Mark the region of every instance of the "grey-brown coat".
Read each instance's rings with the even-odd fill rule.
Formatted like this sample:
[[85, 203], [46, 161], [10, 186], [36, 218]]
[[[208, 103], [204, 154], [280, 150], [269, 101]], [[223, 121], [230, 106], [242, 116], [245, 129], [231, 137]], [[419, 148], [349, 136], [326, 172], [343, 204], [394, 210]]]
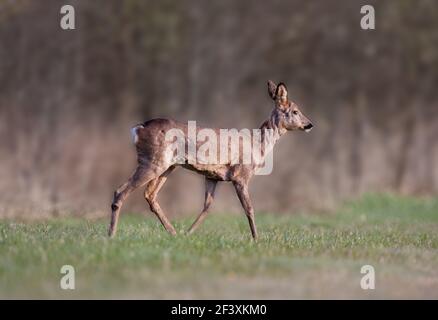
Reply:
[[[167, 132], [172, 129], [180, 129], [188, 137], [188, 125], [169, 119], [153, 119], [135, 127], [132, 131], [138, 158], [138, 165], [130, 179], [115, 191], [111, 207], [112, 211], [109, 235], [113, 236], [116, 231], [118, 219], [123, 202], [131, 192], [142, 186], [146, 186], [144, 196], [150, 206], [151, 211], [156, 215], [166, 230], [172, 235], [176, 235], [175, 229], [164, 213], [157, 201], [157, 195], [160, 189], [164, 184], [169, 174], [178, 166], [194, 171], [205, 176], [206, 187], [204, 208], [190, 228], [187, 233], [192, 233], [201, 223], [205, 217], [213, 201], [217, 182], [222, 181], [231, 181], [247, 216], [253, 238], [258, 238], [254, 217], [254, 210], [249, 196], [248, 185], [251, 178], [257, 169], [257, 165], [253, 163], [246, 164], [241, 161], [235, 162], [230, 161], [221, 163], [207, 164], [195, 163], [186, 159], [177, 159], [169, 147], [172, 142], [165, 139]], [[309, 119], [301, 113], [296, 104], [289, 100], [286, 87], [283, 83], [275, 85], [272, 81], [268, 81], [268, 93], [274, 101], [274, 107], [269, 118], [261, 125], [260, 129], [271, 129], [274, 133], [274, 138], [272, 142], [272, 147], [278, 139], [288, 131], [300, 129], [307, 132], [311, 130], [313, 126]], [[212, 129], [220, 137], [219, 129]], [[239, 144], [239, 155], [243, 154]], [[262, 154], [266, 154], [268, 150], [262, 150]], [[196, 149], [201, 145], [197, 142]]]

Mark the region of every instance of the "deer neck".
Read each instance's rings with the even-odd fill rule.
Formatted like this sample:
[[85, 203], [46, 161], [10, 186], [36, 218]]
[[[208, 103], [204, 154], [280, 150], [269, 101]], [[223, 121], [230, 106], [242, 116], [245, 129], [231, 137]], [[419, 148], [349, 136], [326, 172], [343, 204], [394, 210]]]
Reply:
[[273, 149], [278, 140], [287, 132], [287, 130], [279, 126], [274, 116], [272, 116], [264, 122], [262, 124], [260, 127], [261, 133], [261, 141], [262, 145], [261, 150], [261, 155], [264, 159], [269, 152], [273, 151]]

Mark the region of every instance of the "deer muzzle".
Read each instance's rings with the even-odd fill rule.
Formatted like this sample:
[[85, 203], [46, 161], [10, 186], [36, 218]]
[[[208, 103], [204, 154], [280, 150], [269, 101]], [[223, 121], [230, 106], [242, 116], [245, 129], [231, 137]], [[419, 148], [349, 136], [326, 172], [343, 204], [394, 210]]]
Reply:
[[313, 126], [314, 125], [310, 123], [306, 125], [303, 127], [304, 132], [305, 131], [306, 132], [310, 132], [312, 130]]

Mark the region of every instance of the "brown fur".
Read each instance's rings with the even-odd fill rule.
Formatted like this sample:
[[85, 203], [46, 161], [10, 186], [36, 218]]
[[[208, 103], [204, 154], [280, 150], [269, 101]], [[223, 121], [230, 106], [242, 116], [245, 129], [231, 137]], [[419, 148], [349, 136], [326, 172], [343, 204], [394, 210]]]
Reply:
[[[257, 166], [253, 164], [242, 164], [241, 160], [237, 165], [230, 162], [222, 164], [192, 164], [186, 158], [184, 163], [177, 163], [173, 157], [167, 153], [170, 142], [165, 141], [165, 135], [168, 130], [176, 128], [182, 130], [187, 138], [188, 129], [187, 125], [170, 119], [154, 119], [144, 123], [136, 129], [137, 138], [136, 147], [138, 158], [138, 166], [129, 180], [115, 191], [113, 201], [111, 206], [112, 210], [111, 221], [108, 235], [113, 236], [116, 231], [120, 209], [124, 201], [131, 192], [142, 186], [146, 186], [144, 195], [150, 206], [151, 210], [157, 217], [168, 232], [175, 236], [176, 231], [163, 212], [156, 199], [158, 193], [169, 175], [178, 165], [206, 176], [206, 187], [204, 208], [188, 231], [190, 234], [198, 227], [205, 217], [213, 200], [216, 187], [218, 181], [231, 181], [247, 216], [253, 238], [257, 239], [257, 232], [254, 217], [254, 212], [249, 195], [248, 186], [250, 180], [254, 174]], [[299, 129], [309, 131], [313, 126], [308, 118], [303, 115], [295, 104], [287, 98], [287, 88], [282, 82], [277, 86], [272, 81], [268, 81], [268, 93], [275, 102], [273, 110], [269, 118], [261, 125], [260, 129], [272, 129], [276, 134], [276, 140], [288, 131]], [[204, 142], [197, 141], [197, 148]], [[216, 132], [219, 138], [219, 129], [212, 129]]]

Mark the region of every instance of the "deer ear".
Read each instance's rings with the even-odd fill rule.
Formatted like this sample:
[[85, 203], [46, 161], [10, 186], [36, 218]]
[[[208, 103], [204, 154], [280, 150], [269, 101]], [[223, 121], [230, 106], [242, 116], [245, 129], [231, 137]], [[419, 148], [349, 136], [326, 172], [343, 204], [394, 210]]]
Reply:
[[268, 93], [271, 98], [275, 100], [276, 96], [277, 85], [274, 82], [270, 80], [269, 79], [267, 83], [268, 85]]
[[288, 94], [287, 89], [284, 83], [279, 83], [279, 84], [276, 89], [275, 97], [279, 99], [280, 101], [285, 102], [287, 101], [287, 96]]

